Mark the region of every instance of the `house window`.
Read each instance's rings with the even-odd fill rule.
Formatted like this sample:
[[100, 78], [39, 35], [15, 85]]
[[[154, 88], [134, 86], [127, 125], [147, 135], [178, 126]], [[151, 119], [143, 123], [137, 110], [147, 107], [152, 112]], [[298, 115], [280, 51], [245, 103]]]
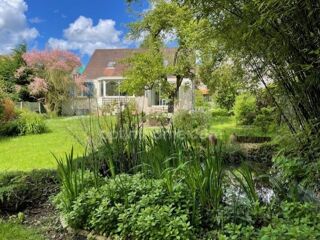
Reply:
[[107, 64], [107, 68], [114, 68], [116, 64], [116, 62], [114, 61], [109, 61]]
[[92, 82], [85, 82], [84, 85], [84, 89], [79, 90], [77, 91], [78, 93], [78, 97], [93, 97], [94, 93], [94, 86]]
[[106, 96], [118, 96], [119, 94], [118, 83], [114, 81], [107, 81], [106, 84]]

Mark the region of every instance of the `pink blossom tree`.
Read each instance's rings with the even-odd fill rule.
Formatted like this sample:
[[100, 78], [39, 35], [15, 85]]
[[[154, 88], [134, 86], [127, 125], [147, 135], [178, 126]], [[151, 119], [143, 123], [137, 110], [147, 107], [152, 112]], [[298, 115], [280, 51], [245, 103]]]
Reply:
[[36, 74], [33, 80], [29, 86], [29, 89], [32, 95], [37, 96], [43, 96], [48, 109], [57, 113], [61, 113], [63, 103], [69, 99], [74, 88], [82, 90], [84, 86], [84, 77], [78, 74], [74, 74], [76, 69], [81, 66], [80, 58], [71, 52], [60, 50], [46, 50], [44, 51], [36, 51], [28, 52], [23, 55], [23, 58], [27, 65], [27, 66], [32, 68]]

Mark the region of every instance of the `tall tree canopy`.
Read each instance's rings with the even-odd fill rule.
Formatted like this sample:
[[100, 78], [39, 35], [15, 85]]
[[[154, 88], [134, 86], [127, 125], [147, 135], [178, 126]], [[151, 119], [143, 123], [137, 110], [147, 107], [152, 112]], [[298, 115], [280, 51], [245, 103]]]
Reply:
[[[203, 29], [207, 21], [196, 21], [187, 7], [182, 7], [175, 3], [163, 0], [152, 1], [153, 7], [142, 16], [141, 20], [129, 25], [131, 30], [129, 35], [131, 39], [139, 39], [144, 38], [141, 47], [146, 50], [137, 54], [129, 60], [131, 66], [126, 75], [128, 85], [124, 82], [123, 87], [127, 90], [140, 92], [144, 86], [151, 87], [161, 83], [161, 84], [168, 96], [170, 109], [173, 110], [174, 101], [177, 96], [179, 89], [184, 78], [193, 78], [196, 59], [196, 47], [200, 40], [205, 39], [206, 32], [196, 30]], [[165, 47], [167, 39], [171, 37], [176, 43], [177, 47], [174, 56], [174, 60], [166, 62], [161, 49]], [[168, 84], [168, 75], [176, 77], [176, 85]]]
[[316, 0], [307, 1], [303, 0], [293, 1], [289, 0], [174, 0], [183, 7], [188, 6], [192, 11], [194, 16], [198, 19], [209, 19], [216, 39], [228, 54], [235, 54], [245, 61], [247, 68], [253, 72], [266, 87], [269, 80], [276, 83], [290, 104], [292, 110], [290, 112], [296, 121], [292, 122], [286, 119], [293, 133], [299, 128], [307, 129], [311, 128], [314, 133], [318, 132], [320, 125], [320, 107], [319, 103], [320, 97], [320, 86], [319, 82], [320, 74], [320, 2]]

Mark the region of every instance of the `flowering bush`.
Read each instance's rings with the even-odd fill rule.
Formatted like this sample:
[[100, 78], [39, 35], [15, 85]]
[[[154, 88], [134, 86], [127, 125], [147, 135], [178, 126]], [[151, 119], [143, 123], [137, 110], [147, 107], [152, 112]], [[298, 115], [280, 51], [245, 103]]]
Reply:
[[23, 58], [28, 67], [32, 68], [35, 73], [35, 76], [29, 86], [29, 89], [32, 95], [39, 97], [44, 97], [44, 98], [49, 110], [59, 113], [61, 112], [62, 104], [70, 97], [70, 90], [76, 87], [82, 91], [84, 88], [84, 80], [83, 76], [74, 73], [75, 69], [81, 65], [80, 59], [74, 54], [68, 51], [56, 50], [47, 50], [43, 51], [34, 51], [23, 54]]
[[75, 68], [80, 66], [81, 64], [79, 57], [78, 57], [72, 53], [67, 51], [57, 50], [48, 50], [44, 51], [35, 51], [27, 53], [24, 54], [23, 57], [28, 66], [31, 66], [37, 68], [44, 68], [47, 70], [57, 70], [71, 73]]
[[48, 92], [48, 85], [44, 78], [35, 77], [28, 87], [31, 94], [36, 96], [37, 95], [42, 94]]

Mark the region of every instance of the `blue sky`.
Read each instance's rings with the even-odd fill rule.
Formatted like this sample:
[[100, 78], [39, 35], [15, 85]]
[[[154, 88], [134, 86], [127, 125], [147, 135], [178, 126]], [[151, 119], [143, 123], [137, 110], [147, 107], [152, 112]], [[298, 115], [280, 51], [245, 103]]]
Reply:
[[136, 20], [138, 12], [145, 11], [149, 7], [147, 1], [144, 0], [134, 6], [135, 13], [129, 11], [125, 0], [0, 0], [0, 54], [4, 54], [9, 53], [14, 46], [22, 42], [27, 42], [30, 49], [59, 48], [73, 51], [80, 55], [85, 64], [93, 50], [97, 48], [110, 48], [133, 47], [136, 45], [126, 40], [124, 35], [128, 32], [127, 25], [128, 23]]

